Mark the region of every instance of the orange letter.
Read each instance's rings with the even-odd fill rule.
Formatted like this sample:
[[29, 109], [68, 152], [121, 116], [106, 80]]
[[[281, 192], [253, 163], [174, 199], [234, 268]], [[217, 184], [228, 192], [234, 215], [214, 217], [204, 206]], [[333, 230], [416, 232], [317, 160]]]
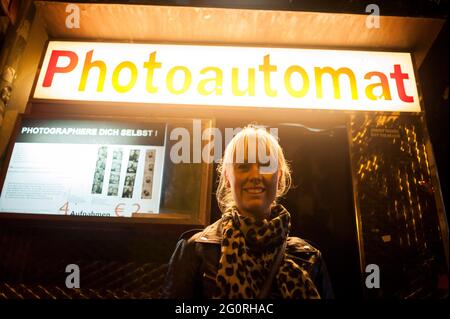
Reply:
[[[374, 71], [366, 74], [364, 78], [369, 80], [370, 79], [374, 76], [378, 76], [380, 79], [380, 83], [374, 83], [367, 86], [365, 91], [368, 98], [372, 100], [377, 100], [377, 98], [382, 97], [386, 100], [391, 100], [391, 95], [388, 80], [386, 76], [386, 75], [381, 72], [379, 72]], [[373, 92], [374, 88], [379, 87], [377, 86], [381, 86], [382, 90], [381, 96], [377, 97]]]
[[[53, 50], [49, 61], [47, 71], [43, 83], [43, 87], [50, 87], [55, 73], [66, 73], [70, 72], [74, 69], [78, 62], [78, 57], [76, 53], [72, 51], [58, 50]], [[70, 61], [68, 65], [64, 67], [57, 67], [57, 63], [60, 56], [68, 57]]]
[[[172, 68], [171, 68], [168, 73], [166, 79], [166, 85], [169, 91], [170, 92], [177, 95], [185, 93], [189, 88], [191, 84], [192, 80], [192, 76], [190, 71], [187, 67], [181, 66], [176, 66]], [[184, 73], [184, 77], [183, 86], [179, 89], [178, 90], [174, 88], [174, 80], [175, 74], [178, 70], [183, 72]]]
[[[288, 92], [291, 96], [299, 98], [304, 97], [307, 93], [309, 89], [309, 80], [308, 75], [302, 67], [295, 65], [290, 67], [285, 71], [284, 82], [285, 80], [285, 86]], [[298, 72], [301, 76], [303, 81], [303, 85], [301, 89], [299, 90], [295, 90], [292, 88], [291, 81], [291, 76], [293, 72]]]
[[86, 57], [80, 82], [78, 90], [80, 91], [84, 91], [85, 89], [88, 75], [92, 67], [98, 67], [100, 72], [99, 77], [99, 81], [97, 87], [97, 92], [99, 92], [103, 91], [106, 74], [106, 67], [105, 63], [101, 60], [92, 62], [91, 59], [92, 61], [93, 49], [86, 54]]
[[[206, 72], [213, 71], [215, 72], [215, 77], [213, 78], [204, 79], [199, 82], [198, 87], [197, 89], [200, 94], [206, 96], [211, 94], [215, 92], [216, 95], [222, 95], [223, 74], [222, 70], [220, 68], [216, 67], [205, 67], [207, 68], [203, 68], [200, 72], [201, 74], [205, 74]], [[210, 81], [215, 83], [215, 87], [211, 90], [207, 90], [207, 85]]]
[[249, 68], [248, 71], [248, 84], [247, 89], [243, 90], [240, 90], [238, 86], [239, 69], [237, 68], [232, 68], [232, 91], [235, 96], [244, 96], [247, 92], [249, 96], [254, 96], [255, 94], [255, 69], [253, 68]]
[[264, 74], [264, 85], [266, 94], [271, 97], [276, 97], [277, 95], [277, 91], [272, 89], [270, 85], [270, 72], [274, 72], [278, 70], [276, 65], [271, 65], [270, 62], [270, 55], [266, 55], [265, 57], [264, 55], [264, 63], [261, 65], [259, 65], [259, 71], [263, 72]]
[[[113, 72], [112, 79], [112, 83], [113, 87], [117, 92], [121, 93], [125, 93], [132, 89], [134, 86], [136, 82], [137, 78], [137, 74], [138, 72], [136, 67], [132, 62], [128, 61], [124, 61], [117, 66]], [[119, 81], [120, 72], [125, 68], [127, 68], [130, 70], [131, 76], [129, 83], [125, 85], [121, 85]]]
[[315, 70], [317, 97], [319, 98], [323, 98], [322, 75], [326, 73], [330, 74], [333, 80], [334, 94], [335, 99], [340, 99], [341, 97], [340, 91], [339, 76], [343, 74], [347, 75], [350, 81], [352, 99], [358, 99], [358, 94], [356, 84], [356, 80], [353, 72], [349, 68], [343, 67], [345, 68], [340, 68], [336, 70], [330, 67], [326, 67], [322, 68], [316, 67]]
[[155, 93], [159, 90], [158, 89], [157, 87], [153, 86], [153, 81], [154, 69], [163, 67], [162, 66], [161, 62], [156, 62], [156, 51], [155, 51], [150, 54], [149, 60], [148, 62], [144, 62], [144, 68], [148, 68], [146, 84], [146, 88], [149, 93]]

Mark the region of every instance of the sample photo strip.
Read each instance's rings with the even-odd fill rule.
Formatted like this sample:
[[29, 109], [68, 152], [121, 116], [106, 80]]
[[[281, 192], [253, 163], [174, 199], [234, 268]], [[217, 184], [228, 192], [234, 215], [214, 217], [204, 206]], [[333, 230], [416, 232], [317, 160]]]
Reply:
[[92, 194], [100, 194], [102, 193], [105, 171], [107, 156], [107, 147], [103, 146], [99, 148], [98, 152], [96, 165], [93, 182], [92, 187]]
[[122, 159], [123, 153], [122, 149], [115, 149], [113, 152], [113, 156], [112, 160], [110, 177], [109, 179], [108, 192], [108, 196], [116, 196], [118, 195], [120, 179], [120, 173], [122, 165]]
[[140, 150], [130, 150], [130, 152], [127, 169], [125, 178], [123, 191], [122, 196], [124, 198], [132, 198], [133, 194], [134, 187], [134, 183], [136, 178], [136, 173], [138, 165], [139, 160]]
[[152, 197], [153, 180], [154, 172], [155, 154], [156, 154], [155, 150], [148, 150], [146, 151], [145, 160], [144, 172], [141, 199], [151, 199]]

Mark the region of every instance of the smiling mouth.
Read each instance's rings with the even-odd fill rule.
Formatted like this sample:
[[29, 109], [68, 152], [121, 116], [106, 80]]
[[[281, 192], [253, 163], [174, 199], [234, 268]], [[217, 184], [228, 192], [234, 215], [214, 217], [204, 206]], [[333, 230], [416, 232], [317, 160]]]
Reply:
[[264, 192], [265, 190], [264, 188], [260, 187], [255, 187], [253, 188], [247, 188], [243, 190], [247, 192], [247, 193], [254, 194], [259, 194]]

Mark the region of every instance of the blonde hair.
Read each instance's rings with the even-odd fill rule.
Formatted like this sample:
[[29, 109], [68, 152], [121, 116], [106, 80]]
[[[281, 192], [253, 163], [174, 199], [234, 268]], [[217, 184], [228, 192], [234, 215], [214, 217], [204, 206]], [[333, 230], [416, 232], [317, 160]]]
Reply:
[[276, 138], [262, 127], [254, 125], [248, 125], [233, 137], [226, 147], [222, 161], [219, 164], [217, 168], [218, 176], [218, 186], [216, 192], [216, 196], [219, 207], [222, 213], [235, 205], [234, 199], [232, 195], [230, 187], [228, 187], [227, 182], [226, 172], [237, 156], [236, 151], [239, 145], [247, 145], [250, 136], [255, 137], [258, 141], [258, 145], [264, 145], [269, 148], [270, 151], [269, 156], [277, 155], [276, 161], [277, 167], [277, 171], [279, 175], [278, 180], [278, 185], [275, 198], [273, 205], [275, 205], [278, 199], [287, 193], [291, 185], [291, 170], [284, 156], [283, 151]]

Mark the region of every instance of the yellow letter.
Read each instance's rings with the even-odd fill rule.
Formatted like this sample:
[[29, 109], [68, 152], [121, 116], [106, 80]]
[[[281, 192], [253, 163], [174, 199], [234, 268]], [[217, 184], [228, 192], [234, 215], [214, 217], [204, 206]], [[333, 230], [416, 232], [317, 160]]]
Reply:
[[[290, 67], [286, 70], [284, 78], [285, 86], [288, 92], [291, 96], [299, 98], [304, 97], [307, 93], [309, 89], [309, 80], [308, 75], [305, 70], [301, 67], [296, 65]], [[291, 85], [291, 76], [293, 72], [298, 72], [301, 76], [303, 81], [303, 85], [301, 89], [299, 90], [294, 90]]]
[[339, 75], [343, 74], [347, 75], [350, 81], [351, 90], [352, 98], [354, 100], [358, 99], [358, 94], [356, 84], [356, 80], [353, 72], [349, 68], [343, 67], [345, 68], [339, 68], [336, 72], [336, 70], [330, 67], [326, 67], [322, 68], [316, 67], [315, 70], [315, 75], [317, 95], [318, 98], [323, 98], [322, 76], [324, 73], [328, 73], [332, 76], [334, 92], [334, 96], [337, 100], [341, 98], [339, 81]]
[[[221, 95], [222, 93], [223, 77], [223, 73], [221, 69], [216, 67], [205, 67], [207, 68], [203, 68], [200, 72], [201, 74], [205, 74], [206, 72], [213, 71], [215, 72], [215, 77], [201, 80], [198, 85], [198, 92], [202, 95], [206, 96], [212, 94], [214, 91], [216, 95]], [[214, 81], [215, 83], [215, 88], [214, 88], [209, 91], [206, 89], [207, 83]]]
[[250, 96], [254, 96], [255, 94], [255, 69], [253, 68], [249, 68], [248, 71], [248, 86], [246, 90], [241, 91], [238, 86], [239, 69], [237, 68], [232, 68], [232, 91], [235, 96], [243, 96], [247, 93], [247, 91]]
[[[112, 83], [113, 87], [117, 92], [121, 93], [125, 93], [132, 89], [136, 82], [137, 78], [137, 72], [138, 72], [136, 67], [132, 62], [128, 61], [123, 61], [125, 62], [120, 63], [115, 69], [112, 76]], [[128, 68], [131, 72], [131, 76], [130, 80], [128, 84], [123, 86], [120, 84], [119, 79], [120, 73], [124, 68]]]
[[270, 84], [270, 72], [277, 71], [277, 66], [273, 65], [270, 65], [270, 55], [266, 55], [265, 57], [264, 55], [264, 63], [263, 65], [259, 65], [259, 71], [262, 71], [264, 74], [264, 83], [265, 91], [268, 96], [273, 97], [277, 96], [277, 92], [276, 90], [272, 90]]
[[[380, 83], [374, 83], [367, 86], [365, 91], [368, 98], [372, 100], [377, 100], [377, 98], [382, 97], [386, 100], [391, 100], [391, 95], [388, 80], [385, 74], [384, 74], [380, 72], [377, 72], [373, 71], [375, 72], [370, 72], [366, 74], [364, 78], [366, 79], [370, 79], [374, 76], [378, 76], [380, 79]], [[382, 90], [381, 96], [377, 97], [373, 92], [374, 88], [379, 87], [377, 86], [381, 86]]]
[[146, 90], [150, 93], [156, 93], [158, 90], [158, 88], [153, 86], [153, 81], [154, 69], [163, 67], [162, 66], [162, 64], [158, 62], [156, 62], [156, 51], [150, 54], [149, 60], [148, 62], [144, 62], [144, 68], [148, 69], [147, 75], [146, 86]]
[[[172, 68], [171, 68], [168, 73], [167, 75], [166, 82], [167, 87], [170, 92], [177, 95], [184, 93], [188, 90], [190, 85], [192, 81], [192, 76], [190, 71], [187, 67], [181, 66], [176, 66]], [[175, 73], [179, 70], [184, 72], [184, 80], [183, 85], [181, 89], [177, 90], [174, 88], [173, 83]]]
[[95, 67], [99, 68], [99, 80], [97, 86], [97, 92], [99, 92], [103, 91], [106, 74], [106, 67], [105, 63], [101, 60], [92, 62], [91, 59], [92, 61], [93, 50], [92, 50], [88, 52], [87, 52], [84, 65], [80, 82], [78, 90], [80, 91], [84, 91], [86, 86], [87, 78], [91, 68]]

